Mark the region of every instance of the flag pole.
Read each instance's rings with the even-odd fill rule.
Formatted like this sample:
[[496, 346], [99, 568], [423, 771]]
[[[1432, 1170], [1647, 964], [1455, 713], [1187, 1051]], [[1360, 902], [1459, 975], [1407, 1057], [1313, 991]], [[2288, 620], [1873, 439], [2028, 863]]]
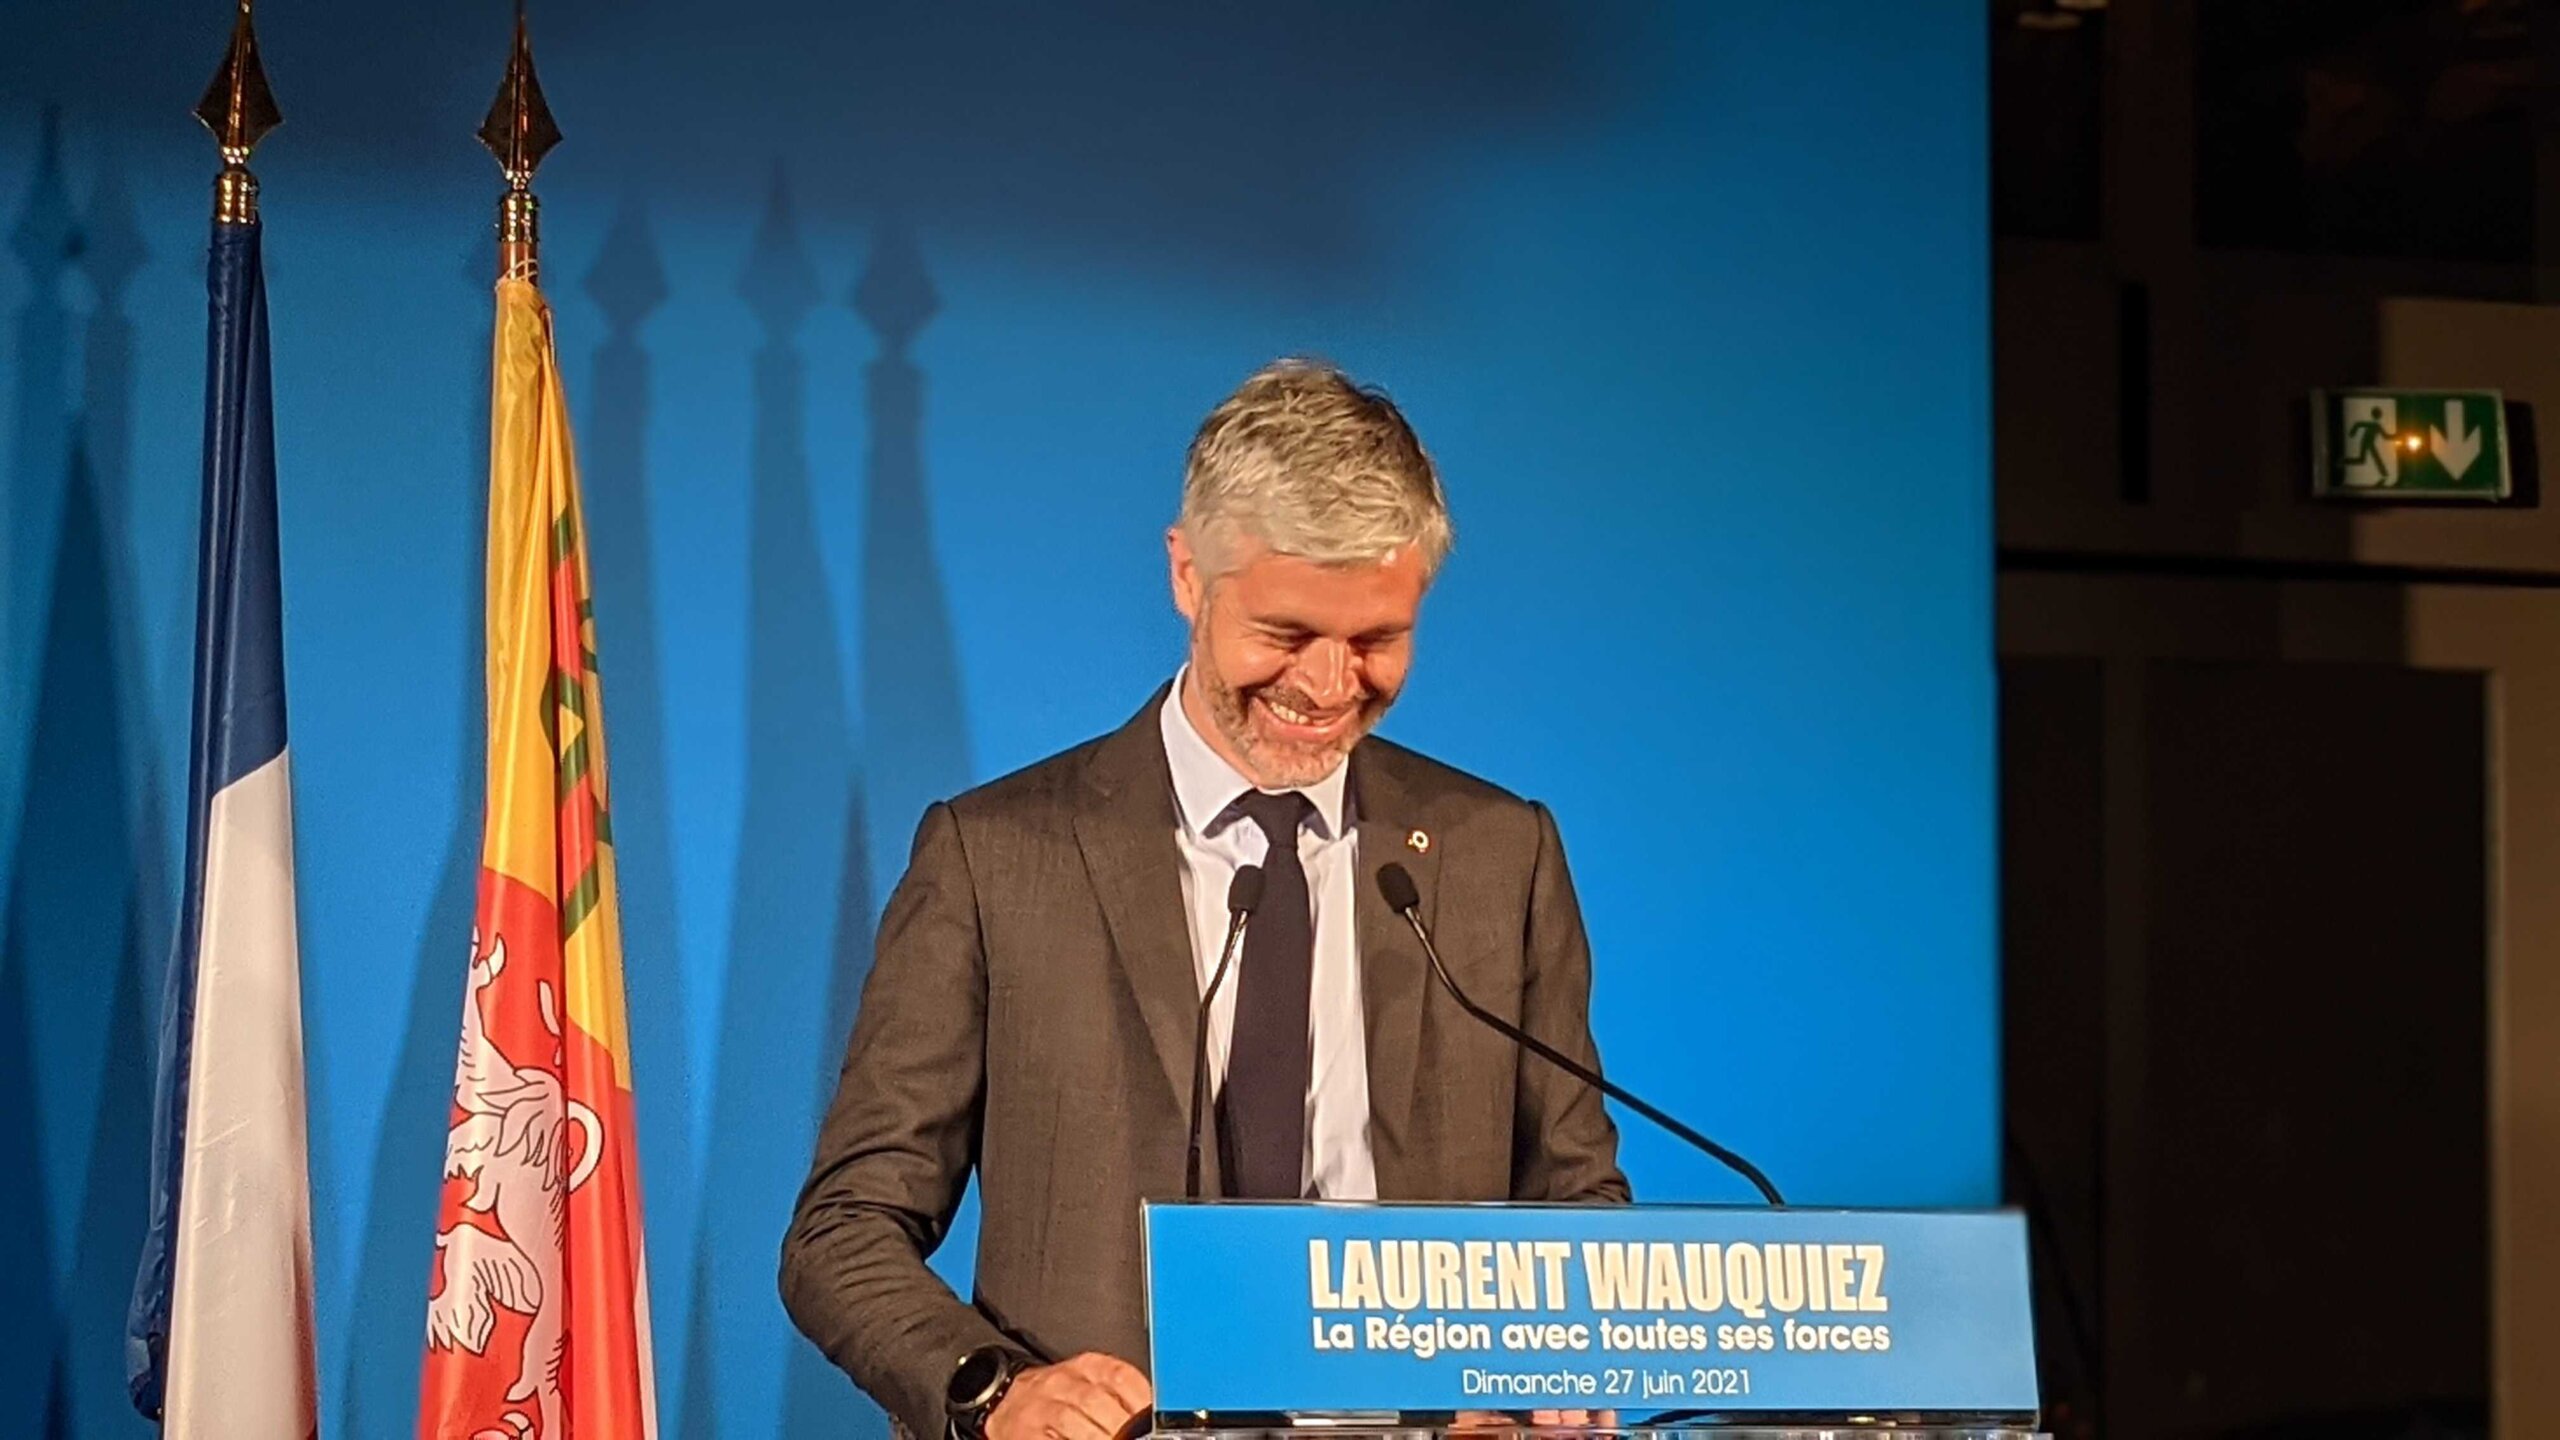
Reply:
[[258, 222], [258, 182], [246, 163], [261, 138], [283, 123], [258, 54], [253, 28], [251, 0], [240, 0], [226, 56], [194, 112], [216, 139], [223, 163], [215, 182], [213, 218], [220, 225], [250, 225]]
[[561, 138], [536, 78], [521, 2], [506, 72], [478, 135], [506, 177], [496, 214], [499, 253], [492, 353], [486, 581], [486, 729], [479, 879], [438, 1218], [417, 1434], [539, 1436], [544, 1440], [656, 1440], [654, 1368], [600, 685], [595, 666], [589, 574], [574, 455], [548, 306], [538, 288], [537, 166]]
[[232, 1436], [310, 1437], [318, 1433], [306, 1100], [293, 872], [291, 765], [286, 721], [273, 414], [257, 178], [247, 168], [252, 149], [282, 122], [259, 57], [249, 0], [238, 0], [225, 57], [194, 111], [219, 146], [207, 259], [208, 335], [184, 880], [161, 1012], [154, 1097], [149, 1211], [125, 1333], [128, 1393], [168, 1440], [225, 1440]]
[[500, 89], [477, 135], [498, 162], [508, 184], [498, 204], [499, 272], [502, 279], [538, 280], [539, 260], [538, 202], [531, 189], [532, 177], [544, 157], [562, 138], [541, 90], [531, 55], [523, 0], [518, 0], [512, 52]]

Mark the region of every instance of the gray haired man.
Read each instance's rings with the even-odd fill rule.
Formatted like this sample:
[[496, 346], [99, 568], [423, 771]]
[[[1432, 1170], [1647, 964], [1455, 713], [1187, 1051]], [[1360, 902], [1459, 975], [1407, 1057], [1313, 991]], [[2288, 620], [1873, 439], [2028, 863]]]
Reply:
[[[918, 1440], [1110, 1440], [1148, 1410], [1139, 1202], [1183, 1195], [1196, 1015], [1226, 929], [1229, 881], [1240, 866], [1264, 867], [1264, 897], [1209, 1015], [1211, 1194], [1267, 1198], [1624, 1201], [1614, 1129], [1595, 1094], [1428, 994], [1420, 945], [1378, 895], [1374, 872], [1394, 860], [1412, 872], [1443, 956], [1471, 996], [1590, 1065], [1590, 955], [1554, 821], [1544, 807], [1369, 734], [1406, 683], [1422, 599], [1453, 535], [1434, 466], [1394, 404], [1327, 366], [1287, 360], [1257, 373], [1207, 417], [1190, 447], [1179, 517], [1166, 536], [1173, 601], [1191, 630], [1187, 664], [1119, 730], [928, 809], [883, 923], [848, 1055], [783, 1247], [781, 1291], [797, 1326]], [[973, 1303], [963, 1303], [926, 1267], [975, 1171], [984, 1206]]]

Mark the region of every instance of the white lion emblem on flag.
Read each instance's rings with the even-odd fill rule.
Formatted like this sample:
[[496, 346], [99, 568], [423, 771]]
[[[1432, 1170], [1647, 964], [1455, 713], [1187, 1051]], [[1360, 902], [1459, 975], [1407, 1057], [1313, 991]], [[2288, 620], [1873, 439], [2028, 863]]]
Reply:
[[[484, 959], [476, 930], [453, 1094], [462, 1116], [449, 1131], [443, 1175], [473, 1183], [463, 1208], [495, 1222], [494, 1230], [464, 1219], [443, 1230], [436, 1239], [443, 1284], [429, 1305], [428, 1346], [485, 1355], [501, 1308], [530, 1318], [514, 1381], [505, 1394], [509, 1404], [532, 1402], [540, 1419], [510, 1409], [506, 1429], [484, 1428], [472, 1440], [554, 1440], [561, 1435], [561, 1368], [565, 1321], [559, 1292], [567, 1195], [591, 1175], [602, 1154], [600, 1121], [589, 1107], [569, 1099], [558, 1071], [511, 1061], [486, 1033], [481, 998], [507, 966], [504, 938], [495, 936]], [[537, 989], [544, 1025], [555, 1039], [562, 1034], [553, 989], [546, 980]], [[573, 1169], [569, 1130], [574, 1124], [586, 1132]]]

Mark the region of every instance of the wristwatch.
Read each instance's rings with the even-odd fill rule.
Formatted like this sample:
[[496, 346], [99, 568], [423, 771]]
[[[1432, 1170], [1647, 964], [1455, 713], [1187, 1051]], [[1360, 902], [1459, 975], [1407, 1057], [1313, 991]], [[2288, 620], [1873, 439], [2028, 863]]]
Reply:
[[966, 1351], [954, 1368], [946, 1388], [946, 1411], [951, 1440], [985, 1440], [985, 1425], [1017, 1375], [1028, 1363], [1024, 1356], [1006, 1345], [988, 1344]]

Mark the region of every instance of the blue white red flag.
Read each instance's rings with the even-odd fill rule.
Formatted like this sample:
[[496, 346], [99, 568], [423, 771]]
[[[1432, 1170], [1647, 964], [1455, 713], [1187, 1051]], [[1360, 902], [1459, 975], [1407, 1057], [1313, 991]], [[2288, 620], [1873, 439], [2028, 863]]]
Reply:
[[231, 218], [214, 223], [209, 265], [210, 321], [197, 634], [184, 895], [161, 1018], [150, 1217], [128, 1328], [128, 1373], [136, 1405], [178, 1440], [317, 1435], [308, 1168], [267, 321], [258, 223]]

